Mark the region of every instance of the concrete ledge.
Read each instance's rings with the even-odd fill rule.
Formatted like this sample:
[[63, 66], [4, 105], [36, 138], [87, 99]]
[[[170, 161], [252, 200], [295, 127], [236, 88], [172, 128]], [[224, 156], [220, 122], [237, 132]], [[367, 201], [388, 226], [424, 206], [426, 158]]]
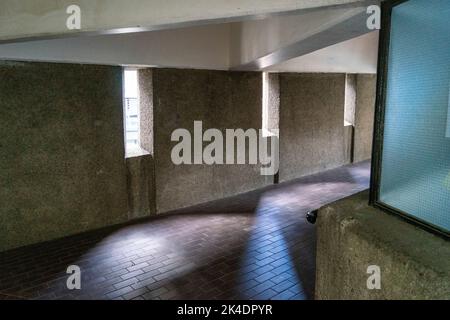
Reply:
[[[450, 299], [450, 242], [412, 225], [395, 216], [389, 215], [377, 209], [368, 206], [368, 190], [361, 193], [329, 205], [320, 209], [317, 222], [317, 254], [316, 299]], [[369, 275], [366, 268], [371, 265], [378, 265], [381, 269], [381, 290], [367, 290], [367, 282]]]

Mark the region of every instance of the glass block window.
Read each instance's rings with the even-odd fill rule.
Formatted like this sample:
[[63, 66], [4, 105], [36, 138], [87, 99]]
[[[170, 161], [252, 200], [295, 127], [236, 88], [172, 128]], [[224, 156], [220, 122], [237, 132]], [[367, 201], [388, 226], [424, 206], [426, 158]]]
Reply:
[[375, 202], [418, 223], [448, 235], [450, 228], [450, 49], [450, 0], [410, 0], [401, 2], [388, 8], [391, 15], [382, 39], [385, 43], [385, 52], [381, 52], [382, 66], [381, 72], [382, 84], [378, 86], [382, 93], [378, 108], [382, 115], [376, 134], [379, 138], [375, 153], [379, 153], [376, 165], [376, 197]]

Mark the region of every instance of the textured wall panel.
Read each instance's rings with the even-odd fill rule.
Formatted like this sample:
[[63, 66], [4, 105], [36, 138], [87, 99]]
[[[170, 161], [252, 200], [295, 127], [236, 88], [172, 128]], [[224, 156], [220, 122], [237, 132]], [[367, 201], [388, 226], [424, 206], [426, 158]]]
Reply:
[[357, 75], [356, 107], [355, 120], [355, 131], [354, 154], [354, 162], [364, 161], [371, 158], [372, 149], [373, 131], [376, 90], [376, 75], [361, 75]]
[[348, 154], [346, 150], [348, 135], [344, 130], [345, 74], [280, 74], [280, 181], [285, 181], [325, 170], [337, 167], [348, 163]]
[[127, 217], [126, 171], [124, 156], [124, 146], [121, 67], [40, 63], [2, 62], [0, 69], [0, 251], [11, 248], [60, 237], [125, 221]]
[[188, 129], [193, 137], [193, 130], [194, 120], [203, 121], [203, 129], [216, 128], [221, 130], [241, 128], [245, 130], [249, 128], [261, 129], [262, 120], [262, 77], [260, 73], [256, 73], [163, 69], [153, 69], [155, 132], [155, 164], [157, 211], [159, 213], [229, 196], [261, 187], [272, 181], [274, 177], [264, 177], [260, 175], [260, 165], [174, 165], [171, 160], [171, 150], [177, 143], [171, 141], [171, 135], [174, 130], [180, 128]]

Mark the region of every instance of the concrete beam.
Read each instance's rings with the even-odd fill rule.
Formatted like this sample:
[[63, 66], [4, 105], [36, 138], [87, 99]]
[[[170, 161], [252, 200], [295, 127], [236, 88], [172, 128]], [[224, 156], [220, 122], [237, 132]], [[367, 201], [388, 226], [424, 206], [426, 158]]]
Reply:
[[[246, 21], [240, 23], [232, 29], [232, 48], [237, 51], [231, 53], [232, 70], [247, 71], [263, 70], [289, 60], [371, 32], [367, 27], [367, 7], [371, 2], [364, 2], [359, 6], [351, 8], [333, 8], [291, 17], [283, 17], [258, 21]], [[272, 43], [260, 44], [265, 42], [261, 37], [269, 38]]]
[[0, 44], [0, 60], [50, 61], [54, 62], [94, 64], [155, 66], [162, 67], [225, 70], [229, 70], [229, 24], [220, 24], [216, 25], [200, 26], [195, 27], [128, 34], [106, 35], [45, 40]]
[[321, 73], [325, 72], [340, 73], [347, 73], [376, 74], [377, 70], [378, 46], [379, 31], [374, 31], [356, 38], [351, 39], [287, 61], [267, 68], [263, 71], [272, 72], [288, 72], [311, 73]]
[[[156, 30], [215, 22], [239, 21], [244, 18], [254, 18], [263, 17], [269, 14], [337, 5], [342, 5], [360, 2], [356, 0], [234, 0], [221, 1], [201, 0], [192, 1], [178, 0], [63, 0], [56, 1], [51, 0], [1, 0], [0, 5], [0, 41], [6, 41], [11, 42], [24, 39], [49, 38], [80, 34], [99, 34], [122, 33]], [[74, 4], [80, 6], [82, 21], [80, 31], [67, 30], [66, 21], [69, 15], [65, 12], [69, 6]]]

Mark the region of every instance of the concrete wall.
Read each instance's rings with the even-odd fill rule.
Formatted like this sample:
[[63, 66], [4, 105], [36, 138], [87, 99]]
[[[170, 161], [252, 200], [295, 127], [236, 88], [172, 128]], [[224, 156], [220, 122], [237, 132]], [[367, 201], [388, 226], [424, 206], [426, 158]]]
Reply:
[[140, 108], [139, 106], [140, 128], [140, 144], [143, 149], [153, 155], [154, 149], [154, 131], [153, 98], [153, 78], [152, 69], [148, 68], [144, 69], [139, 69], [138, 72], [139, 100]]
[[154, 163], [152, 155], [143, 155], [145, 156], [132, 157], [126, 159], [127, 167], [127, 177], [129, 212], [128, 219], [130, 220], [150, 216], [156, 212], [155, 192], [154, 185]]
[[267, 129], [279, 129], [279, 123], [280, 101], [280, 90], [279, 75], [275, 73], [269, 73], [267, 81], [268, 81], [268, 98], [267, 109], [268, 107], [267, 114]]
[[0, 62], [0, 251], [11, 248], [60, 237], [125, 221], [128, 213], [126, 170], [124, 155], [122, 84], [122, 68], [89, 65], [7, 62]]
[[264, 177], [260, 175], [260, 167], [253, 165], [174, 165], [171, 159], [171, 150], [177, 143], [171, 141], [171, 135], [174, 130], [180, 128], [188, 129], [192, 134], [194, 121], [199, 120], [203, 121], [203, 129], [215, 128], [220, 129], [236, 129], [261, 128], [262, 118], [262, 73], [252, 73], [209, 71], [164, 69], [153, 69], [155, 132], [155, 159], [157, 212], [160, 213], [240, 193], [261, 187], [271, 182], [274, 177]]
[[345, 74], [280, 74], [280, 181], [285, 181], [306, 175], [347, 164], [348, 160], [347, 144], [348, 135], [344, 130]]
[[[450, 248], [448, 241], [412, 225], [399, 218], [385, 213], [377, 209], [368, 206], [368, 192], [364, 192], [327, 206], [319, 210], [317, 223], [316, 299], [450, 299]], [[380, 266], [381, 284], [381, 290], [368, 290], [367, 285], [368, 276], [367, 268], [372, 265]]]
[[365, 75], [361, 74], [357, 75], [356, 96], [355, 130], [354, 153], [354, 161], [357, 162], [369, 159], [371, 158], [374, 120], [376, 89], [376, 75]]
[[[261, 176], [260, 165], [173, 165], [170, 152], [176, 143], [170, 140], [174, 129], [185, 128], [192, 132], [194, 120], [203, 121], [203, 129], [260, 129], [262, 124], [262, 74], [254, 72], [237, 72], [165, 69], [144, 69], [139, 72], [142, 108], [141, 115], [142, 143], [151, 154], [124, 160], [124, 149], [122, 83], [122, 71], [120, 67], [44, 63], [2, 62], [0, 66], [0, 204], [0, 251], [15, 247], [65, 236], [150, 215], [156, 212], [161, 213], [253, 190], [273, 183], [273, 177]], [[268, 77], [272, 85], [269, 95], [270, 106], [280, 106], [281, 156], [280, 179], [284, 181], [348, 163], [349, 134], [343, 126], [344, 112], [345, 74], [281, 74]], [[362, 89], [360, 103], [369, 101], [371, 77], [363, 76], [359, 83]], [[277, 127], [278, 118], [272, 114], [270, 124]]]

